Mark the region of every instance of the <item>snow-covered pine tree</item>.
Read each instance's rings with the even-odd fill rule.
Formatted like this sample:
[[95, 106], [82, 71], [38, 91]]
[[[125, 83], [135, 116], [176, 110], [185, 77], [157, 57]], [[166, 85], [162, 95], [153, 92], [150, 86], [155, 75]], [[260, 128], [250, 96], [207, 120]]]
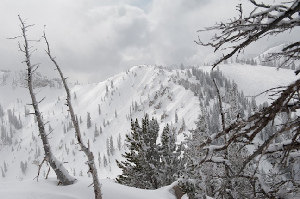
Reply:
[[101, 155], [99, 150], [98, 155], [98, 159], [99, 169], [101, 166]]
[[89, 112], [87, 112], [87, 128], [90, 128], [92, 126], [91, 117]]
[[119, 133], [117, 140], [117, 144], [119, 152], [121, 150], [122, 144], [121, 134]]
[[188, 195], [189, 198], [191, 199], [204, 197], [206, 195], [211, 191], [206, 189], [212, 185], [210, 181], [212, 178], [213, 172], [209, 173], [208, 170], [211, 169], [211, 165], [209, 163], [205, 164], [199, 164], [204, 156], [205, 156], [205, 152], [199, 148], [202, 142], [207, 139], [209, 135], [207, 122], [206, 119], [206, 113], [203, 107], [201, 109], [201, 113], [198, 117], [198, 120], [194, 123], [196, 123], [196, 130], [190, 130], [190, 135], [186, 138], [184, 142], [186, 146], [184, 152], [184, 157], [185, 167], [181, 180], [180, 178], [180, 183], [182, 187]]
[[162, 186], [160, 184], [158, 178], [158, 176], [160, 163], [160, 158], [158, 152], [158, 145], [156, 144], [158, 136], [159, 130], [159, 125], [156, 119], [152, 118], [153, 119], [149, 120], [147, 113], [142, 121], [142, 126], [143, 146], [143, 153], [145, 154], [144, 158], [143, 156], [145, 164], [144, 167], [145, 172], [144, 175], [145, 179], [147, 179], [148, 184], [146, 188], [152, 189], [156, 189]]
[[106, 141], [106, 147], [107, 155], [109, 158], [110, 154], [110, 141], [108, 137]]
[[2, 167], [1, 168], [1, 173], [3, 178], [5, 178], [5, 173]]
[[108, 163], [107, 159], [104, 153], [103, 158], [103, 166], [106, 167]]
[[147, 113], [142, 120], [142, 127], [140, 127], [137, 118], [135, 122], [131, 121], [131, 128], [132, 132], [128, 135], [126, 135], [125, 143], [129, 151], [121, 155], [127, 160], [119, 162], [120, 161], [116, 160], [118, 166], [122, 171], [122, 175], [119, 175], [116, 179], [116, 181], [122, 184], [129, 186], [146, 189], [155, 189], [159, 187], [158, 171], [159, 159], [159, 155], [157, 149], [156, 141], [158, 136], [159, 128], [158, 123], [156, 119], [149, 120]]
[[175, 112], [175, 123], [179, 122], [178, 121], [178, 115], [176, 110]]
[[25, 161], [25, 164], [22, 160], [20, 163], [20, 167], [23, 174], [25, 174], [25, 173], [27, 169], [27, 161]]
[[19, 120], [17, 116], [15, 116], [14, 111], [13, 109], [13, 111], [10, 109], [7, 110], [9, 122], [17, 129], [21, 129], [22, 128], [22, 124], [20, 120]]
[[184, 132], [186, 128], [186, 124], [184, 118], [182, 118], [182, 127], [181, 127], [183, 130]]
[[115, 146], [114, 148], [113, 138], [114, 137], [110, 136], [109, 145], [110, 154], [113, 156], [115, 152]]
[[131, 133], [126, 135], [125, 143], [129, 151], [121, 155], [127, 160], [119, 162], [117, 159], [116, 162], [119, 168], [122, 169], [122, 175], [119, 175], [116, 179], [117, 182], [125, 185], [135, 187], [140, 187], [138, 188], [144, 187], [141, 182], [142, 182], [142, 179], [139, 179], [140, 173], [141, 173], [143, 169], [141, 164], [139, 160], [141, 155], [140, 151], [142, 147], [142, 144], [141, 129], [139, 125], [137, 118], [135, 122], [134, 123], [131, 119]]
[[4, 111], [2, 105], [0, 103], [0, 118], [4, 116]]
[[168, 124], [164, 128], [161, 137], [161, 143], [158, 150], [160, 157], [161, 162], [160, 163], [159, 170], [159, 174], [160, 178], [159, 181], [161, 186], [164, 186], [169, 185], [179, 178], [175, 175], [180, 171], [180, 161], [179, 157], [181, 154], [181, 152], [176, 150], [177, 148], [175, 141], [176, 141], [175, 135], [171, 130]]
[[100, 134], [97, 127], [96, 122], [95, 124], [94, 137], [94, 139], [100, 135]]
[[98, 114], [101, 115], [101, 108], [99, 103], [98, 106]]

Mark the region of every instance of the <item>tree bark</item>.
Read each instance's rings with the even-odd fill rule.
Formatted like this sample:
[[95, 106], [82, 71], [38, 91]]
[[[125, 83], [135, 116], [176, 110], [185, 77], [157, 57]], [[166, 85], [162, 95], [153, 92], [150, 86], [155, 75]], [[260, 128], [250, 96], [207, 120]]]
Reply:
[[88, 143], [88, 147], [83, 143], [77, 117], [74, 112], [74, 110], [72, 106], [71, 99], [70, 91], [67, 83], [66, 78], [64, 78], [63, 74], [59, 66], [55, 60], [51, 55], [50, 51], [50, 47], [46, 37], [45, 32], [44, 31], [44, 36], [43, 36], [47, 45], [47, 49], [46, 52], [51, 60], [54, 64], [63, 82], [64, 87], [67, 94], [66, 104], [68, 106], [71, 117], [72, 122], [75, 129], [75, 132], [78, 143], [80, 146], [82, 151], [84, 152], [88, 159], [88, 161], [86, 162], [89, 167], [89, 171], [92, 175], [93, 179], [93, 183], [92, 184], [94, 187], [95, 199], [102, 199], [101, 185], [98, 178], [97, 170], [94, 159], [94, 156], [89, 147], [89, 141]]
[[76, 179], [69, 175], [68, 171], [64, 168], [63, 163], [56, 159], [51, 150], [51, 149], [45, 129], [41, 113], [40, 114], [39, 108], [38, 106], [39, 102], [37, 102], [32, 82], [32, 77], [33, 73], [37, 68], [33, 69], [34, 67], [35, 66], [31, 64], [31, 55], [29, 49], [26, 33], [28, 27], [33, 26], [31, 25], [25, 25], [24, 20], [23, 22], [21, 18], [19, 15], [19, 19], [21, 23], [22, 35], [23, 38], [25, 43], [24, 44], [23, 49], [19, 44], [20, 50], [21, 52], [25, 53], [25, 58], [26, 56], [25, 62], [27, 66], [27, 83], [31, 98], [32, 102], [31, 106], [32, 105], [34, 109], [34, 113], [36, 117], [38, 125], [39, 132], [43, 143], [43, 146], [45, 154], [45, 160], [49, 163], [51, 167], [54, 171], [59, 181], [59, 183], [57, 184], [68, 185], [73, 184]]

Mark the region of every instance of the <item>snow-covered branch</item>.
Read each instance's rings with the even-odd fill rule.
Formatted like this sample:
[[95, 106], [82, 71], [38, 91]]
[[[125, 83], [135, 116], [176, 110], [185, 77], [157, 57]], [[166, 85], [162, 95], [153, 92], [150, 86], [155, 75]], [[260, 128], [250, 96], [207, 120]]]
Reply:
[[[217, 52], [222, 46], [224, 50], [225, 49], [233, 48], [230, 53], [227, 54], [222, 57], [213, 64], [213, 68], [219, 64], [223, 61], [231, 57], [236, 53], [240, 53], [243, 49], [253, 42], [267, 35], [273, 35], [293, 29], [295, 27], [300, 26], [300, 17], [297, 15], [300, 10], [300, 1], [296, 0], [288, 2], [285, 2], [285, 4], [273, 5], [258, 4], [255, 0], [251, 0], [251, 2], [255, 7], [248, 17], [243, 17], [242, 6], [238, 6], [238, 10], [240, 13], [240, 17], [232, 19], [227, 23], [220, 23], [214, 26], [206, 28], [205, 31], [209, 31], [213, 30], [220, 31], [220, 34], [215, 34], [211, 40], [213, 42], [202, 42], [199, 37], [198, 41], [194, 41], [200, 45], [213, 47]], [[281, 51], [282, 55], [291, 56], [292, 52]], [[294, 44], [299, 48], [299, 41]], [[263, 11], [257, 11], [259, 7]], [[299, 59], [298, 55], [293, 57]], [[231, 46], [224, 46], [230, 43]]]

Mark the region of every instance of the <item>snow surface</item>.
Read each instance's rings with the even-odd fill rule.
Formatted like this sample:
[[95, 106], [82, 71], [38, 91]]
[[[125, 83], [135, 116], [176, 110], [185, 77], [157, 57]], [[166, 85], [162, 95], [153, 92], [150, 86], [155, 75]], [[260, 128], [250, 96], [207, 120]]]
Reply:
[[[82, 118], [81, 130], [85, 144], [89, 141], [97, 163], [99, 177], [103, 179], [108, 178], [113, 179], [122, 172], [115, 163], [115, 159], [121, 160], [121, 155], [124, 151], [124, 138], [130, 131], [130, 119], [141, 118], [147, 113], [151, 118], [156, 117], [160, 123], [161, 132], [166, 123], [173, 123], [173, 127], [178, 131], [181, 126], [181, 122], [175, 124], [174, 116], [176, 111], [180, 121], [184, 118], [187, 126], [193, 128], [199, 111], [199, 105], [198, 98], [190, 91], [170, 81], [171, 76], [176, 74], [176, 71], [163, 70], [154, 66], [136, 66], [125, 72], [118, 74], [99, 84], [77, 85], [70, 85], [72, 97], [76, 93], [77, 99], [72, 98], [72, 104], [77, 115]], [[13, 145], [10, 146], [0, 143], [0, 167], [4, 167], [4, 161], [8, 168], [4, 178], [0, 174], [0, 199], [14, 191], [4, 188], [15, 183], [21, 194], [16, 194], [16, 198], [28, 192], [36, 190], [32, 197], [28, 194], [29, 198], [44, 198], [52, 192], [56, 194], [55, 198], [64, 197], [69, 198], [90, 198], [86, 193], [93, 194], [93, 188], [86, 188], [93, 180], [87, 176], [86, 156], [79, 151], [74, 138], [74, 129], [64, 133], [63, 128], [68, 126], [70, 120], [65, 103], [65, 97], [64, 90], [58, 86], [41, 88], [36, 89], [38, 99], [46, 98], [40, 105], [44, 120], [50, 122], [45, 126], [47, 131], [50, 124], [53, 131], [49, 136], [53, 152], [57, 159], [63, 162], [69, 173], [79, 180], [74, 186], [68, 186], [67, 191], [56, 191], [56, 186], [51, 190], [50, 186], [58, 182], [54, 180], [55, 174], [51, 169], [49, 176], [53, 179], [50, 184], [42, 179], [49, 168], [46, 164], [42, 165], [39, 185], [31, 180], [37, 175], [37, 165], [43, 160], [43, 149], [38, 135], [38, 131], [32, 115], [25, 117], [25, 108], [32, 110], [30, 106], [25, 105], [31, 103], [27, 89], [19, 86], [13, 86], [19, 77], [18, 72], [11, 72], [5, 83], [0, 88], [0, 102], [6, 114], [7, 109], [11, 109], [17, 117], [20, 115], [24, 127], [13, 134]], [[107, 181], [100, 180], [103, 184], [104, 194], [110, 193], [109, 197], [116, 198], [167, 198], [173, 195], [163, 190], [149, 191], [129, 188]], [[116, 151], [114, 155], [107, 156], [106, 140], [112, 135]], [[103, 133], [94, 139], [94, 124], [102, 127]], [[93, 126], [88, 129], [86, 125], [87, 112], [90, 112]], [[20, 161], [29, 163], [25, 174], [20, 170]], [[122, 139], [122, 147], [120, 152], [117, 148], [117, 138], [119, 134]], [[82, 191], [86, 197], [82, 197], [75, 193], [77, 189]], [[108, 165], [104, 167], [103, 160], [104, 154], [108, 160]], [[160, 119], [163, 112], [168, 115], [164, 120]], [[179, 75], [184, 79], [187, 73], [183, 72]], [[37, 149], [41, 150], [41, 154], [36, 156]], [[98, 104], [101, 108], [101, 116], [98, 112]], [[101, 162], [98, 161], [98, 152], [100, 152]], [[36, 186], [40, 186], [41, 192], [37, 191]], [[137, 110], [132, 109], [136, 102]], [[109, 92], [105, 92], [108, 85]], [[125, 189], [123, 193], [117, 191]], [[115, 118], [115, 109], [118, 113]], [[106, 126], [102, 125], [105, 119]], [[9, 133], [9, 124], [6, 129]], [[148, 103], [152, 101], [152, 106]], [[5, 123], [8, 124], [7, 117]], [[65, 189], [58, 187], [59, 190]], [[113, 80], [113, 86], [110, 85]]]
[[[281, 69], [281, 67], [278, 71], [275, 67], [262, 66], [260, 65], [256, 66], [237, 64], [229, 64], [227, 65], [220, 65], [218, 69], [223, 72], [224, 76], [235, 81], [237, 83], [239, 91], [243, 91], [245, 96], [251, 97], [255, 96], [257, 104], [261, 104], [266, 101], [270, 102], [272, 101], [269, 97], [270, 92], [259, 95], [261, 93], [269, 89], [278, 87], [279, 86], [284, 86], [288, 85], [297, 80], [300, 76], [295, 76], [294, 71], [289, 69]], [[202, 69], [207, 71], [211, 70], [211, 67], [206, 66]]]
[[[39, 181], [28, 180], [18, 181], [0, 182], [0, 198], [7, 199], [63, 199], [83, 199], [94, 198], [93, 189], [92, 187], [88, 187], [90, 184], [90, 178], [83, 177], [79, 177], [76, 183], [72, 185], [68, 186], [56, 186], [57, 180], [52, 178], [46, 180], [42, 179]], [[116, 183], [112, 180], [104, 179], [99, 181], [102, 185], [102, 197], [105, 199], [159, 199], [174, 199], [175, 197], [171, 192], [169, 187], [164, 187], [157, 190], [146, 190], [129, 187]]]
[[[98, 166], [98, 151], [101, 156], [101, 162], [98, 168], [98, 172], [103, 188], [104, 199], [117, 198], [129, 199], [136, 198], [176, 198], [170, 192], [168, 187], [153, 191], [149, 191], [127, 187], [115, 183], [107, 177], [113, 179], [121, 172], [115, 163], [115, 159], [121, 159], [121, 154], [125, 151], [124, 146], [112, 156], [108, 156], [106, 152], [106, 139], [113, 135], [115, 149], [117, 145], [116, 137], [120, 134], [124, 145], [125, 135], [130, 132], [130, 118], [142, 118], [146, 113], [162, 122], [160, 128], [172, 122], [174, 128], [180, 129], [182, 117], [189, 129], [196, 127], [194, 123], [200, 111], [198, 97], [194, 96], [192, 92], [170, 81], [171, 76], [176, 76], [177, 70], [165, 70], [152, 66], [136, 66], [125, 72], [118, 74], [99, 84], [77, 85], [70, 85], [72, 94], [76, 93], [77, 98], [72, 100], [75, 111], [82, 119], [81, 130], [86, 144], [89, 139]], [[30, 101], [27, 89], [13, 85], [18, 76], [18, 72], [11, 72], [5, 85], [0, 86], [0, 102], [5, 111], [11, 109], [22, 118], [23, 128], [13, 133], [13, 146], [0, 144], [0, 167], [3, 167], [4, 160], [8, 168], [4, 178], [0, 174], [0, 199], [5, 198], [44, 198], [93, 198], [93, 188], [87, 188], [93, 180], [87, 176], [86, 158], [82, 152], [78, 151], [78, 147], [74, 141], [74, 132], [73, 128], [64, 135], [62, 128], [67, 126], [70, 119], [67, 112], [64, 90], [57, 87], [52, 88], [48, 87], [36, 89], [38, 99], [46, 98], [41, 104], [40, 109], [43, 113], [44, 119], [50, 123], [53, 131], [49, 137], [53, 152], [60, 161], [66, 162], [65, 167], [77, 179], [77, 183], [68, 187], [56, 186], [57, 181], [52, 170], [48, 181], [43, 179], [44, 173], [48, 171], [48, 166], [44, 165], [41, 170], [41, 174], [39, 182], [31, 180], [37, 175], [37, 164], [42, 161], [43, 155], [35, 156], [38, 147], [42, 151], [42, 147], [38, 135], [38, 131], [32, 115], [25, 118], [24, 108]], [[277, 86], [286, 85], [297, 79], [292, 70], [282, 69], [278, 71], [274, 68], [259, 66], [237, 65], [232, 64], [218, 66], [225, 76], [237, 82], [239, 90], [243, 90], [245, 96], [254, 96], [266, 90]], [[100, 136], [93, 140], [95, 122], [97, 127], [102, 126], [103, 132]], [[89, 130], [86, 126], [86, 112], [90, 112], [93, 126]], [[20, 168], [20, 161], [28, 161], [28, 168], [24, 175]], [[262, 95], [256, 98], [259, 103], [263, 103], [269, 97]], [[104, 154], [109, 160], [108, 166], [104, 167], [103, 162]], [[180, 78], [187, 78], [186, 71], [179, 71]], [[176, 111], [180, 122], [175, 123], [173, 119]], [[137, 102], [138, 110], [133, 111], [131, 106]], [[161, 121], [161, 116], [164, 112], [169, 116]], [[182, 140], [185, 131], [178, 136], [178, 141]], [[210, 71], [212, 67], [200, 67], [206, 71]], [[101, 115], [98, 114], [98, 105], [101, 105]], [[110, 123], [104, 127], [103, 123], [104, 119]], [[106, 94], [106, 84], [110, 90]], [[0, 73], [0, 83], [2, 77], [4, 73]], [[153, 105], [149, 105], [149, 101], [153, 101]], [[160, 104], [161, 108], [155, 108]], [[117, 109], [117, 117], [114, 116]], [[110, 86], [113, 80], [113, 87]], [[82, 173], [83, 177], [78, 175]]]

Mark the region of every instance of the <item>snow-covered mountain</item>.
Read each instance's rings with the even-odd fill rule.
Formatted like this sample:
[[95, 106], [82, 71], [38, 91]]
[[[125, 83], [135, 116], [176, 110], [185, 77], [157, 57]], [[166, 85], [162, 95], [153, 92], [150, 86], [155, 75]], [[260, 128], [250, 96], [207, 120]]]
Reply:
[[[160, 133], [167, 122], [177, 134], [178, 141], [184, 140], [184, 134], [195, 127], [195, 122], [200, 111], [199, 102], [212, 107], [215, 101], [213, 92], [212, 78], [223, 79], [220, 83], [221, 91], [226, 90], [226, 84], [230, 83], [232, 78], [237, 84], [239, 90], [244, 92], [244, 96], [254, 96], [270, 88], [287, 84], [296, 79], [292, 70], [284, 69], [276, 70], [270, 67], [229, 64], [220, 66], [216, 72], [212, 72], [210, 67], [200, 67], [201, 73], [197, 72], [197, 77], [192, 69], [174, 70], [153, 66], [134, 66], [130, 70], [116, 75], [102, 82], [96, 84], [76, 85], [70, 85], [73, 105], [76, 113], [81, 122], [80, 126], [82, 131], [85, 143], [89, 142], [96, 158], [99, 178], [114, 178], [121, 172], [115, 163], [115, 159], [122, 159], [121, 155], [126, 149], [124, 142], [125, 135], [130, 132], [130, 120], [136, 118], [141, 119], [146, 113], [151, 118], [157, 118], [160, 124]], [[34, 116], [29, 112], [33, 112], [31, 106], [25, 105], [32, 103], [24, 82], [24, 72], [0, 71], [0, 166], [4, 172], [0, 176], [1, 181], [25, 180], [32, 180], [37, 174], [38, 165], [43, 159], [43, 150]], [[40, 106], [49, 136], [53, 151], [58, 159], [64, 162], [66, 167], [71, 174], [78, 178], [86, 177], [87, 167], [84, 163], [86, 159], [76, 143], [75, 136], [65, 102], [66, 95], [58, 79], [48, 79], [39, 74], [35, 77], [37, 98], [41, 101]], [[41, 169], [41, 177], [47, 173], [48, 168], [45, 164]], [[91, 117], [92, 126], [88, 129], [87, 122], [87, 114]], [[259, 104], [267, 100], [267, 96], [262, 96], [257, 99]], [[50, 170], [50, 177], [55, 175]], [[178, 121], [174, 118], [178, 115]]]
[[[186, 126], [193, 128], [199, 109], [199, 102], [197, 97], [189, 90], [173, 82], [187, 76], [185, 71], [180, 71], [177, 76], [176, 71], [170, 71], [150, 66], [136, 66], [125, 72], [116, 75], [99, 84], [79, 85], [72, 85], [73, 103], [74, 108], [81, 122], [81, 130], [84, 135], [85, 142], [90, 142], [92, 150], [99, 161], [99, 175], [104, 178], [109, 177], [113, 178], [120, 173], [115, 164], [115, 159], [120, 157], [120, 151], [124, 152], [124, 138], [130, 131], [130, 119], [141, 118], [147, 113], [151, 117], [157, 118], [161, 123], [161, 128], [167, 123], [171, 124], [178, 132], [181, 127], [183, 118]], [[31, 103], [27, 89], [16, 82], [16, 73], [10, 72], [2, 73], [6, 78], [5, 83], [1, 87], [1, 104], [4, 112], [1, 128], [1, 167], [5, 162], [7, 169], [4, 179], [16, 178], [23, 179], [30, 178], [37, 173], [37, 164], [41, 162], [43, 158], [42, 146], [38, 137], [38, 132], [33, 115], [24, 115], [32, 112], [32, 107], [25, 105]], [[40, 103], [40, 107], [49, 134], [50, 142], [57, 157], [64, 162], [69, 162], [65, 165], [74, 176], [86, 175], [83, 153], [79, 152], [76, 144], [72, 127], [65, 102], [66, 95], [58, 82], [56, 86], [48, 86], [36, 88], [38, 99], [46, 98]], [[111, 136], [116, 153], [112, 155], [107, 153], [107, 141], [110, 142]], [[20, 168], [20, 161], [28, 163], [25, 175]], [[87, 113], [91, 116], [92, 127], [87, 127]], [[8, 115], [9, 109], [16, 121], [10, 123]], [[179, 122], [175, 123], [175, 111], [178, 115]], [[42, 173], [47, 172], [47, 167], [42, 167]], [[118, 140], [121, 140], [121, 147], [119, 150]], [[13, 123], [23, 124], [21, 128]], [[48, 83], [54, 80], [47, 80]]]

